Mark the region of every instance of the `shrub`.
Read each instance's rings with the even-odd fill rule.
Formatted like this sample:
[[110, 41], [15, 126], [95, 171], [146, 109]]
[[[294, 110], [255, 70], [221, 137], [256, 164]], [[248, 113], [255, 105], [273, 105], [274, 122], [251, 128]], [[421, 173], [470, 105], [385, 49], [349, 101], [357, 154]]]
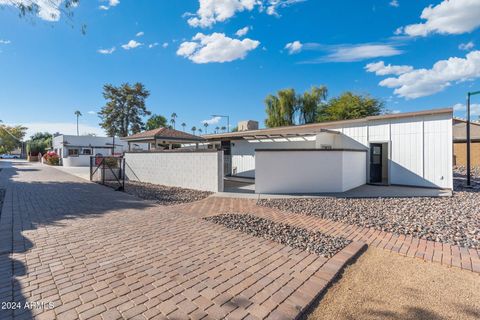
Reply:
[[60, 159], [58, 155], [54, 152], [52, 151], [50, 151], [46, 153], [43, 158], [44, 158], [45, 162], [50, 165], [59, 165]]

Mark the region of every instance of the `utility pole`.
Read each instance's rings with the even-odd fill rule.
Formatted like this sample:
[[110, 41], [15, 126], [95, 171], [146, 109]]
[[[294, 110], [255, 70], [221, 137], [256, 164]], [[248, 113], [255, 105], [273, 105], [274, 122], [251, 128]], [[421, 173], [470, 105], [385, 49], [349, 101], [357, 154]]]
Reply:
[[471, 117], [471, 110], [470, 106], [471, 96], [475, 95], [480, 94], [480, 90], [475, 92], [468, 92], [467, 95], [467, 125], [466, 129], [467, 143], [467, 155], [466, 153], [467, 159], [467, 187], [471, 187], [471, 131], [470, 127]]
[[225, 118], [227, 119], [227, 132], [230, 132], [229, 117], [228, 115], [212, 115], [212, 117], [216, 117]]

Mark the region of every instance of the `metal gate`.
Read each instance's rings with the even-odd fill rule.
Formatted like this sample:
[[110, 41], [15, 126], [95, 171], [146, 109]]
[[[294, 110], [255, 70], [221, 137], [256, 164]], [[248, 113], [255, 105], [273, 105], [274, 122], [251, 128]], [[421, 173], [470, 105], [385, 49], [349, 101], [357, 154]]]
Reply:
[[123, 157], [105, 156], [91, 156], [90, 159], [90, 181], [96, 182], [113, 188], [118, 191], [123, 191], [125, 187], [125, 160]]

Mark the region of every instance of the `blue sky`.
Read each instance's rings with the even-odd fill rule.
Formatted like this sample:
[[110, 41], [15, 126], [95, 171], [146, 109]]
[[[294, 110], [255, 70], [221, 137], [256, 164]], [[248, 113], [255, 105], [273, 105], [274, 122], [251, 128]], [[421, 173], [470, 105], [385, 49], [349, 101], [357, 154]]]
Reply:
[[[0, 119], [9, 124], [26, 124], [33, 131], [59, 131], [72, 134], [75, 130], [74, 110], [83, 111], [81, 132], [99, 132], [97, 112], [103, 106], [102, 87], [104, 83], [143, 82], [152, 93], [146, 104], [152, 112], [168, 116], [173, 112], [178, 114], [177, 122], [199, 127], [214, 114], [229, 114], [233, 125], [239, 120], [253, 119], [263, 122], [265, 116], [263, 100], [267, 94], [291, 87], [302, 93], [313, 85], [327, 85], [330, 98], [348, 90], [373, 96], [383, 100], [390, 111], [399, 112], [455, 106], [457, 116], [463, 116], [466, 92], [480, 89], [480, 0], [380, 1], [250, 0], [129, 0], [81, 1], [71, 21], [61, 14], [54, 19], [49, 13], [55, 13], [55, 8], [43, 8], [45, 0], [35, 0], [42, 10], [40, 16], [22, 19], [6, 0], [0, 0], [0, 108]], [[83, 36], [79, 28], [84, 22], [88, 31]], [[226, 123], [212, 121], [210, 128]], [[480, 115], [480, 105], [475, 105], [476, 116]]]

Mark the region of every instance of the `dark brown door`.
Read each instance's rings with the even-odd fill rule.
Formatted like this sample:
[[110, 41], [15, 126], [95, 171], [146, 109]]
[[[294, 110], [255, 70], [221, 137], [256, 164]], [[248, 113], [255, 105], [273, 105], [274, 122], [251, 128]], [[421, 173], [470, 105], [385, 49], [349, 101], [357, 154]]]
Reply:
[[374, 143], [370, 145], [370, 182], [373, 183], [381, 183], [382, 181], [382, 168], [383, 148], [382, 144], [376, 143]]

